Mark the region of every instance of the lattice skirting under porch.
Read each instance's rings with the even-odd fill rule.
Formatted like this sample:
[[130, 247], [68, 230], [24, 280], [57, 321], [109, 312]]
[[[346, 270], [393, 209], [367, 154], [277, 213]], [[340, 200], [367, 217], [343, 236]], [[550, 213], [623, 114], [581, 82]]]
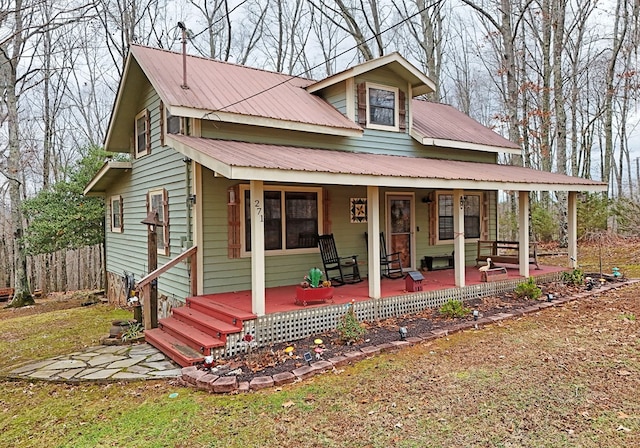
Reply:
[[[293, 341], [332, 330], [337, 327], [349, 304], [339, 304], [265, 315], [254, 320], [245, 322], [243, 333], [229, 335], [224, 353], [218, 352], [219, 356], [227, 357], [246, 352], [249, 348], [262, 347], [277, 343]], [[418, 292], [399, 296], [368, 300], [354, 303], [354, 309], [359, 320], [371, 322], [388, 318], [416, 314], [428, 308], [436, 308], [453, 299], [465, 302], [480, 298], [512, 291], [521, 283], [522, 278], [502, 281], [485, 283], [458, 288]], [[560, 281], [562, 273], [556, 272], [534, 277], [538, 284]], [[251, 334], [255, 338], [250, 345], [243, 340], [244, 334]]]

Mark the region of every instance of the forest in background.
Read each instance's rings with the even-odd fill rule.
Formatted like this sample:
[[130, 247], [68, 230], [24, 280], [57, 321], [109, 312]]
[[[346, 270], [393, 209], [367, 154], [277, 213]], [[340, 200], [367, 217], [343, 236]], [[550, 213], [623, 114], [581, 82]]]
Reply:
[[[506, 157], [500, 161], [604, 181], [610, 186], [607, 196], [583, 197], [583, 225], [637, 233], [640, 190], [640, 151], [634, 151], [633, 138], [638, 123], [637, 102], [640, 85], [637, 70], [640, 35], [640, 0], [283, 0], [65, 0], [0, 0], [0, 257], [0, 282], [16, 287], [16, 300], [29, 297], [30, 284], [68, 289], [52, 281], [50, 272], [60, 272], [60, 252], [100, 244], [100, 235], [68, 230], [75, 216], [87, 227], [100, 204], [76, 196], [88, 168], [101, 159], [99, 155], [130, 42], [178, 51], [181, 44], [180, 20], [188, 27], [188, 53], [305, 77], [320, 79], [360, 62], [397, 51], [432, 78], [439, 88], [427, 99], [451, 104], [520, 145], [523, 155]], [[532, 222], [538, 239], [563, 239], [565, 196], [543, 192], [532, 196]], [[49, 211], [59, 222], [53, 226], [38, 226], [44, 217], [32, 201], [59, 199], [66, 209]], [[513, 215], [515, 205], [506, 192], [504, 209]], [[505, 218], [501, 232], [514, 231]], [[42, 259], [37, 270], [34, 257]]]

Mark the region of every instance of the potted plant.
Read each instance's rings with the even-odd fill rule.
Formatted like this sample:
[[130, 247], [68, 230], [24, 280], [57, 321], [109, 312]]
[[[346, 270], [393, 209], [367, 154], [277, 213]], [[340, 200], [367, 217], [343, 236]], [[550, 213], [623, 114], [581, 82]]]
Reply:
[[310, 269], [308, 274], [304, 278], [304, 280], [296, 287], [296, 304], [305, 306], [311, 302], [325, 302], [333, 298], [333, 288], [329, 280], [322, 280], [323, 272], [315, 267]]

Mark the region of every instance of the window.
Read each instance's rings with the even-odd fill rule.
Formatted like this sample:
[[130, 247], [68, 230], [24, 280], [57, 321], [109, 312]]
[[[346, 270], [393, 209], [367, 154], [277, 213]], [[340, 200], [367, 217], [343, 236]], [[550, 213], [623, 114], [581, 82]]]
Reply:
[[371, 128], [384, 129], [386, 130], [391, 129], [398, 130], [398, 89], [369, 84], [367, 84], [367, 126]]
[[135, 153], [136, 157], [140, 157], [149, 154], [150, 150], [150, 127], [148, 110], [146, 109], [136, 115], [135, 122]]
[[[320, 207], [322, 203], [321, 188], [276, 188], [270, 187], [264, 191], [264, 215], [265, 251], [280, 251], [310, 249], [318, 247], [314, 236], [320, 232]], [[243, 190], [244, 210], [244, 247], [246, 252], [251, 252], [251, 213], [250, 190], [244, 186]]]
[[163, 226], [156, 229], [157, 239], [157, 253], [168, 256], [170, 252], [169, 247], [169, 225], [168, 202], [168, 197], [166, 189], [155, 190], [149, 191], [147, 201], [147, 211], [157, 210], [158, 216], [158, 220]]
[[[453, 194], [447, 193], [439, 193], [437, 197], [438, 229], [437, 227], [438, 236], [437, 241], [449, 241], [454, 239], [454, 230], [453, 213], [455, 204], [453, 202]], [[468, 194], [463, 197], [464, 219], [464, 227], [465, 239], [475, 239], [480, 238], [481, 208], [480, 194]]]
[[111, 231], [119, 233], [123, 231], [123, 221], [122, 200], [121, 196], [112, 196], [110, 201], [111, 205], [110, 214], [110, 223]]

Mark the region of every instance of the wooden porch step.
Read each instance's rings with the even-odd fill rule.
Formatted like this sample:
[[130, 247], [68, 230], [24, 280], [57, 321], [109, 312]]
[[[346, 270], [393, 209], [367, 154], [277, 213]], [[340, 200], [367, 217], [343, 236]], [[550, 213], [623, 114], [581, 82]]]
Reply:
[[229, 305], [219, 303], [214, 301], [206, 296], [195, 296], [186, 298], [186, 305], [189, 307], [222, 320], [232, 325], [242, 328], [244, 322], [247, 321], [256, 319], [258, 317], [253, 313], [242, 310]]
[[178, 364], [183, 367], [195, 365], [204, 361], [204, 356], [182, 341], [176, 338], [159, 328], [144, 330], [145, 341], [156, 347], [172, 359]]
[[227, 334], [239, 333], [243, 328], [240, 326], [235, 326], [229, 323], [213, 317], [198, 310], [186, 306], [184, 307], [174, 308], [172, 311], [174, 318], [194, 327], [201, 331], [217, 338], [226, 343], [226, 338]]
[[159, 320], [158, 324], [160, 328], [172, 336], [185, 341], [193, 348], [205, 356], [211, 354], [211, 349], [224, 346], [225, 342], [188, 324], [173, 317], [168, 317]]

